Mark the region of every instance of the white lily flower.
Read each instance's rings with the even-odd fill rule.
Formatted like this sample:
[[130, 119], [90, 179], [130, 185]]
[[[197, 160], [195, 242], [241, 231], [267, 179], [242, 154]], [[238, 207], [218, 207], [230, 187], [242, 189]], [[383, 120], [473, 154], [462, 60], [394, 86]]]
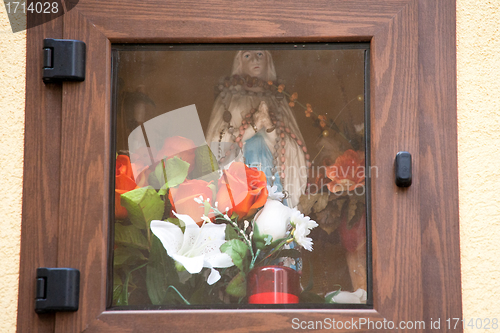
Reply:
[[272, 236], [273, 240], [284, 238], [286, 234], [288, 225], [290, 220], [291, 210], [290, 208], [284, 205], [279, 201], [271, 199], [267, 201], [262, 210], [257, 213], [255, 217], [255, 222], [259, 229], [260, 234], [267, 234]]
[[[354, 304], [357, 304], [366, 303], [367, 299], [367, 293], [364, 289], [358, 288], [355, 292], [341, 291], [336, 295], [332, 298], [332, 303]], [[329, 296], [332, 292], [325, 294], [325, 296]]]
[[267, 185], [268, 194], [268, 198], [273, 200], [277, 200], [281, 201], [284, 197], [285, 195], [282, 193], [284, 192], [279, 192], [277, 189], [277, 185], [272, 186]]
[[234, 265], [230, 256], [220, 251], [220, 246], [226, 242], [225, 237], [225, 232], [226, 224], [222, 224], [204, 223], [200, 228], [190, 216], [176, 213], [174, 211], [175, 216], [185, 224], [185, 231], [183, 234], [181, 229], [173, 223], [155, 220], [151, 222], [151, 230], [159, 239], [166, 250], [168, 255], [183, 266], [189, 273], [194, 274], [199, 273], [203, 267], [210, 268], [211, 272], [206, 283], [212, 285], [220, 279], [220, 273], [213, 268], [223, 268], [230, 267]]
[[311, 237], [305, 237], [310, 234], [310, 230], [318, 226], [318, 224], [307, 216], [304, 216], [298, 209], [294, 208], [291, 213], [290, 223], [296, 228], [293, 234], [295, 240], [300, 246], [304, 247], [307, 251], [312, 251], [312, 247], [313, 243]]

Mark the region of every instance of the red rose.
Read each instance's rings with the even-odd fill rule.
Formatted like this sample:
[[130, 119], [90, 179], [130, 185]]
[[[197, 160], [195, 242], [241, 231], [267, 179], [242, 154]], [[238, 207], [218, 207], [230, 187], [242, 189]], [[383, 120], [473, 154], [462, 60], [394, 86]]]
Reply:
[[121, 204], [121, 194], [125, 193], [136, 188], [137, 188], [134, 178], [132, 168], [129, 157], [125, 155], [118, 155], [116, 160], [115, 179], [115, 219], [125, 219], [128, 215], [127, 211]]
[[336, 192], [351, 191], [358, 187], [363, 186], [365, 181], [365, 165], [364, 152], [356, 152], [352, 150], [347, 150], [345, 153], [337, 158], [334, 165], [327, 167], [326, 176], [332, 180], [327, 184], [328, 188], [331, 192]]
[[160, 151], [156, 155], [156, 161], [166, 158], [167, 160], [175, 156], [190, 164], [189, 171], [190, 173], [194, 167], [195, 157], [195, 151], [196, 147], [193, 141], [189, 139], [180, 136], [170, 137], [166, 139], [163, 146]]
[[223, 175], [219, 180], [218, 185], [219, 189], [217, 195], [218, 208], [224, 213], [227, 206], [229, 209], [228, 215], [230, 216], [234, 212], [242, 219], [254, 215], [258, 208], [262, 207], [266, 203], [268, 195], [266, 177], [263, 171], [259, 171], [255, 168], [249, 168], [243, 163], [239, 162], [233, 162], [230, 166], [228, 170], [224, 170]]
[[202, 180], [192, 179], [194, 180], [186, 180], [177, 187], [169, 189], [169, 199], [173, 207], [173, 209], [176, 213], [189, 215], [200, 227], [203, 222], [202, 217], [204, 213], [204, 206], [194, 201], [194, 198], [202, 196], [205, 201], [209, 197], [212, 204], [212, 190], [208, 187], [209, 183]]

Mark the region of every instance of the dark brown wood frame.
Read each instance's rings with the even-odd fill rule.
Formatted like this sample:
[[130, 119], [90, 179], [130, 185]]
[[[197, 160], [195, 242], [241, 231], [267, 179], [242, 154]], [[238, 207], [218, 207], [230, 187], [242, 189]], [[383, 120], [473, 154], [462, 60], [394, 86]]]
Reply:
[[[199, 329], [222, 332], [251, 331], [288, 331], [292, 326], [292, 319], [309, 320], [365, 318], [399, 321], [423, 320], [428, 331], [430, 318], [461, 318], [461, 297], [458, 212], [455, 40], [455, 0], [390, 0], [244, 1], [218, 0], [191, 1], [81, 0], [76, 8], [59, 18], [28, 30], [24, 185], [18, 324], [19, 332], [77, 332], [194, 331]], [[379, 176], [372, 181], [372, 227], [373, 309], [341, 310], [242, 310], [106, 311], [106, 278], [108, 263], [108, 215], [111, 125], [111, 43], [318, 42], [358, 41], [371, 43], [371, 163], [379, 168]], [[80, 310], [76, 312], [39, 315], [34, 313], [35, 277], [36, 267], [73, 267], [81, 270]], [[87, 69], [85, 82], [43, 85], [41, 75], [43, 38], [66, 38], [82, 40], [87, 43]], [[413, 154], [414, 184], [406, 190], [394, 186], [393, 163], [395, 155], [402, 149]]]

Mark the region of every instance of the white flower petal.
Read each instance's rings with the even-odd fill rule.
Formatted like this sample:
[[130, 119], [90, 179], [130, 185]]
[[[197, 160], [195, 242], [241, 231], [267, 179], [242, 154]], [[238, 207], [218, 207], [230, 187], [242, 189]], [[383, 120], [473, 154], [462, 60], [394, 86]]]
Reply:
[[[182, 246], [179, 250], [179, 254], [186, 254], [187, 252], [192, 250], [195, 245], [196, 240], [199, 238], [200, 231], [200, 227], [196, 223], [189, 215], [182, 214], [178, 214], [174, 212], [172, 213], [185, 224], [184, 237], [183, 241]], [[199, 254], [199, 253], [191, 255], [191, 256]]]
[[[209, 264], [213, 267], [220, 268], [225, 268], [233, 266], [234, 264], [231, 258], [228, 254], [224, 253], [221, 253], [219, 250], [219, 253], [217, 253], [213, 252], [205, 255], [205, 263]], [[207, 266], [205, 265], [205, 267], [209, 267]]]
[[174, 211], [171, 212], [187, 226], [190, 225], [196, 225], [196, 222], [188, 215], [182, 214], [178, 214]]
[[360, 298], [361, 302], [366, 302], [367, 300], [367, 291], [361, 288], [358, 288], [353, 294]]
[[311, 238], [305, 236], [309, 235], [310, 231], [306, 226], [305, 224], [297, 224], [296, 228], [293, 235], [296, 242], [307, 250], [312, 252], [312, 247], [313, 243]]
[[202, 255], [194, 257], [187, 257], [182, 255], [174, 254], [170, 256], [176, 261], [183, 265], [184, 267], [189, 273], [194, 274], [198, 273], [202, 270], [204, 262], [204, 256]]
[[292, 210], [288, 207], [284, 205], [280, 202], [275, 200], [268, 200], [262, 209], [255, 218], [255, 222], [259, 229], [260, 234], [267, 234], [272, 236], [273, 240], [276, 240], [285, 237]]
[[212, 224], [207, 224], [203, 226], [200, 230], [200, 242], [208, 242], [216, 240], [225, 240], [225, 234], [226, 224], [214, 224], [210, 223]]
[[163, 221], [153, 220], [150, 225], [152, 231], [159, 239], [166, 250], [169, 256], [171, 256], [179, 251], [183, 243], [183, 234], [180, 228], [176, 225], [172, 223]]
[[184, 237], [182, 246], [179, 251], [179, 254], [184, 254], [191, 253], [190, 257], [191, 256], [200, 255], [199, 251], [198, 250], [195, 254], [194, 252], [195, 246], [196, 248], [196, 243], [199, 238], [200, 234], [200, 227], [199, 227], [195, 224], [196, 225], [192, 225], [186, 226], [186, 227], [184, 231]]
[[[362, 299], [363, 293], [357, 292], [361, 289], [357, 289], [359, 290], [355, 292], [340, 291], [337, 295], [333, 297], [333, 301], [334, 303], [355, 304], [359, 304], [367, 301]], [[361, 294], [361, 297], [358, 295]]]
[[267, 187], [268, 191], [268, 198], [274, 200], [279, 200], [281, 201], [284, 197], [285, 195], [282, 193], [284, 192], [278, 192], [278, 190], [277, 185], [272, 186], [272, 187], [268, 185]]
[[221, 277], [220, 273], [216, 270], [212, 268], [211, 271], [211, 272], [207, 280], [207, 283], [210, 285], [212, 285], [218, 281]]

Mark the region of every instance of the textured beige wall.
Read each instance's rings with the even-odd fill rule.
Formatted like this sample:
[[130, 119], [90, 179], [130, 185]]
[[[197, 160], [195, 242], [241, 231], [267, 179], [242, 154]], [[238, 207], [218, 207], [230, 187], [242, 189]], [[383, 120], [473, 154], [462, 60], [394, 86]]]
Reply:
[[22, 190], [23, 159], [24, 121], [25, 93], [26, 31], [12, 34], [3, 2], [0, 5], [0, 183], [2, 187], [0, 195], [0, 332], [14, 332], [16, 325], [19, 260]]
[[[460, 219], [461, 240], [463, 306], [463, 315], [467, 323], [469, 318], [496, 318], [500, 321], [500, 130], [500, 0], [457, 0], [457, 39], [458, 127]], [[468, 329], [468, 333], [484, 331]], [[489, 331], [500, 332], [500, 322], [498, 329]]]
[[[457, 0], [458, 139], [459, 151], [460, 213], [464, 318], [500, 318], [500, 199], [500, 91], [500, 0]], [[0, 182], [3, 186], [0, 197], [0, 332], [14, 332], [16, 320], [20, 232], [22, 188], [22, 177], [25, 83], [25, 32], [11, 34], [3, 3], [0, 8], [0, 168]], [[466, 329], [467, 332], [480, 332], [481, 330]]]

